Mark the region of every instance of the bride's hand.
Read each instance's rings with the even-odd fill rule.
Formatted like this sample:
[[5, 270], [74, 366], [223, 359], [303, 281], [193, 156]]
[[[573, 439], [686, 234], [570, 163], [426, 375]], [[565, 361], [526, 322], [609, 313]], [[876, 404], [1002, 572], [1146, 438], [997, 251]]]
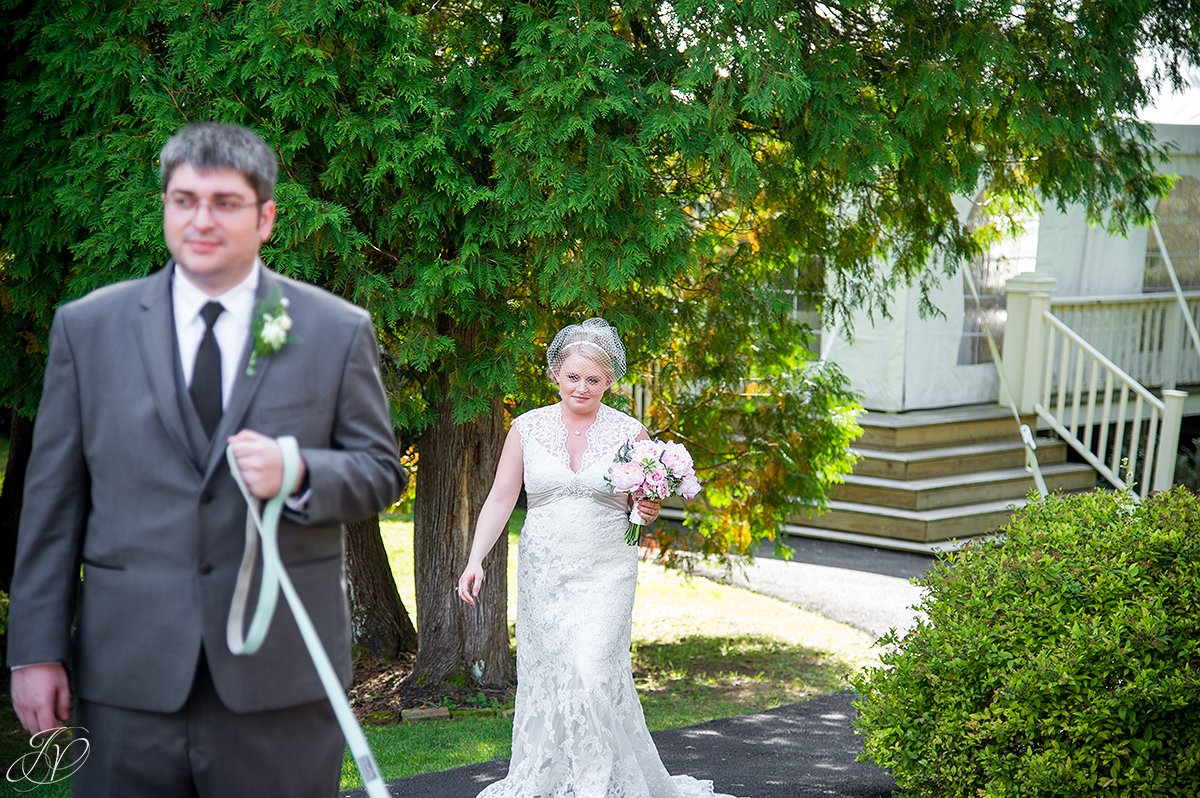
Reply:
[[468, 563], [458, 581], [456, 592], [459, 598], [468, 604], [474, 606], [484, 579], [484, 572], [481, 564], [473, 563]]
[[661, 505], [661, 501], [644, 498], [639, 498], [636, 503], [639, 515], [649, 524], [656, 520], [660, 513]]

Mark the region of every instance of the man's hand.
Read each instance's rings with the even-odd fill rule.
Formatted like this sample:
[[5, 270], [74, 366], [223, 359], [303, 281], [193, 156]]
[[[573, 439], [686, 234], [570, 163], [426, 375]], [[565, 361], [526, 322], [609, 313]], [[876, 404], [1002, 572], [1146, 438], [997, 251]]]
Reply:
[[[280, 448], [275, 439], [251, 430], [242, 430], [227, 440], [228, 446], [232, 448], [238, 467], [251, 494], [260, 499], [269, 499], [279, 494], [283, 473], [283, 460]], [[302, 458], [296, 483], [290, 487], [289, 493], [295, 493], [304, 482], [306, 474], [306, 465]]]
[[14, 709], [23, 727], [32, 735], [50, 729], [62, 727], [70, 716], [71, 698], [66, 670], [61, 663], [46, 663], [17, 668], [11, 673], [11, 693]]

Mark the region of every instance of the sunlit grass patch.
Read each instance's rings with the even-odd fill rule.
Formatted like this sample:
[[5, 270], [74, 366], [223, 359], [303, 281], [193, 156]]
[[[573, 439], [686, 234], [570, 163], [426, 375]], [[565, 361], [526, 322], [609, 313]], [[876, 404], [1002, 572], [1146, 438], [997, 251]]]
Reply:
[[735, 639], [747, 635], [772, 639], [797, 647], [832, 655], [837, 662], [851, 669], [875, 662], [876, 654], [871, 650], [873, 639], [865, 633], [776, 599], [698, 577], [689, 578], [685, 574], [642, 562], [639, 572], [639, 581], [633, 621], [633, 640], [650, 642], [671, 642], [698, 635], [711, 638]]
[[681, 727], [717, 718], [760, 711], [845, 686], [845, 675], [875, 660], [869, 635], [775, 599], [644, 563], [640, 567], [633, 626], [633, 673], [650, 728]]

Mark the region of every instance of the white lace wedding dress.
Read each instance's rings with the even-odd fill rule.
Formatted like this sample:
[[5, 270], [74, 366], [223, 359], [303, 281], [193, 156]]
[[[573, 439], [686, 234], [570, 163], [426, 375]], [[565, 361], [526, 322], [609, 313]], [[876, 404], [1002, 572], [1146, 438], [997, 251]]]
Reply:
[[624, 542], [627, 496], [612, 493], [603, 478], [619, 447], [643, 429], [638, 421], [603, 404], [587, 434], [587, 446], [577, 473], [571, 469], [566, 447], [567, 431], [558, 404], [527, 412], [513, 421], [521, 437], [528, 511], [519, 543], [517, 637], [518, 679], [511, 760], [507, 778], [484, 789], [478, 798], [733, 798], [714, 794], [711, 782], [667, 774], [649, 734], [631, 676], [630, 649], [631, 619], [637, 575], [638, 550]]

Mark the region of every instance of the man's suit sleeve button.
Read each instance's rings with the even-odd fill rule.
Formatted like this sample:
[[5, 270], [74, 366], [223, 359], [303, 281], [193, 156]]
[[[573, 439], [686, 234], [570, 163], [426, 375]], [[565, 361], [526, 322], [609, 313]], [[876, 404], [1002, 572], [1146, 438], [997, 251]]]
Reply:
[[213, 566], [209, 563], [205, 563], [200, 566], [199, 571], [201, 575], [206, 575], [210, 574], [213, 570]]

